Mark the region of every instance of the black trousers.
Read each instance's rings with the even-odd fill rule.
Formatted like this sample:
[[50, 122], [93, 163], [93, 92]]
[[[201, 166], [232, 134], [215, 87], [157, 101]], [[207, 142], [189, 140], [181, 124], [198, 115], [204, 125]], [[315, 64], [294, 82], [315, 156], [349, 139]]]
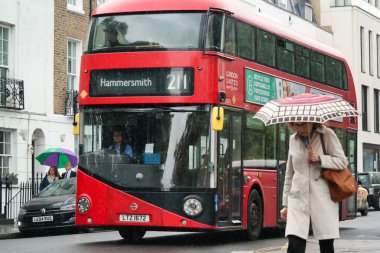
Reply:
[[[289, 243], [288, 241], [288, 246], [287, 253], [305, 253], [306, 245], [306, 240], [299, 237], [293, 235], [289, 235], [288, 237]], [[320, 250], [321, 253], [334, 253], [334, 239], [329, 239], [325, 240], [319, 240]]]

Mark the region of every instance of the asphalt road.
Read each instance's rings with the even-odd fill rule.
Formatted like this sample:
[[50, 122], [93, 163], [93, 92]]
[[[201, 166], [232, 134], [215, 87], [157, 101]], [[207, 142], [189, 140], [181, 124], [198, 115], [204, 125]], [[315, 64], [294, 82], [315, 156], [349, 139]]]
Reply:
[[[259, 240], [253, 242], [243, 240], [239, 233], [180, 233], [148, 232], [142, 241], [138, 243], [132, 244], [125, 243], [116, 231], [108, 231], [89, 233], [63, 234], [61, 233], [41, 235], [37, 234], [30, 237], [2, 240], [0, 240], [0, 252], [8, 253], [25, 253], [29, 252], [44, 253], [78, 252], [85, 253], [103, 252], [110, 253], [126, 252], [149, 253], [231, 253], [286, 252], [286, 240], [280, 231], [276, 230], [266, 230]], [[366, 216], [361, 216], [358, 212], [358, 216], [355, 220], [341, 222], [341, 238], [335, 241], [336, 252], [363, 252], [367, 253], [380, 252], [380, 212], [372, 211]], [[319, 252], [318, 242], [313, 240], [312, 235], [308, 241], [308, 248], [307, 252]]]

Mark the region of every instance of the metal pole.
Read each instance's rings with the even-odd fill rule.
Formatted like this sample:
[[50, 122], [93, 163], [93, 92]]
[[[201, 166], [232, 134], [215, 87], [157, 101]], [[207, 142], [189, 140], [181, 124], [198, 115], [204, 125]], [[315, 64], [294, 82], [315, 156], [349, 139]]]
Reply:
[[[34, 186], [35, 182], [35, 162], [34, 164], [35, 156], [34, 158], [35, 154], [34, 149], [35, 142], [36, 141], [32, 140], [32, 151], [31, 160], [32, 158], [31, 162], [32, 166], [31, 165], [32, 169], [32, 186], [33, 186]], [[35, 194], [34, 189], [34, 187], [33, 187], [32, 188], [32, 196], [36, 195]]]

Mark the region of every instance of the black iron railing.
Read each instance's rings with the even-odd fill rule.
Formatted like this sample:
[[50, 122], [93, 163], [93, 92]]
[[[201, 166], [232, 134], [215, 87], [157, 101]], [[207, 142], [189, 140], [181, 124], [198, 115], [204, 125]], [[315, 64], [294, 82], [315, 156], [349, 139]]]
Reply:
[[76, 90], [67, 90], [66, 92], [65, 111], [65, 115], [73, 116], [74, 115], [78, 112], [78, 91]]
[[[0, 200], [0, 220], [3, 219], [12, 220], [16, 220], [21, 206], [39, 192], [39, 185], [43, 178], [43, 173], [37, 173], [35, 182], [31, 182], [29, 181], [25, 182], [21, 182], [18, 189], [12, 187], [12, 183], [4, 180], [2, 183], [0, 179], [0, 194], [6, 198], [4, 200]], [[12, 191], [17, 189], [17, 193], [13, 194]]]
[[0, 108], [4, 108], [22, 110], [24, 109], [24, 84], [23, 80], [19, 80], [8, 78], [1, 78], [0, 81]]

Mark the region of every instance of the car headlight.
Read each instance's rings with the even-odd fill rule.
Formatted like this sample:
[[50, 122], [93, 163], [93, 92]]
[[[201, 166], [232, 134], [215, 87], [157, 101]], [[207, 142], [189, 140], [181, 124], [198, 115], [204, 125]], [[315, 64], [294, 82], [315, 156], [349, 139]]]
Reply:
[[25, 208], [23, 207], [21, 207], [19, 211], [19, 216], [25, 215], [27, 212]]
[[369, 194], [373, 195], [374, 193], [374, 188], [369, 188]]
[[84, 214], [88, 212], [90, 208], [90, 201], [87, 197], [81, 196], [78, 200], [77, 206], [79, 213]]
[[72, 204], [63, 205], [65, 206], [60, 207], [60, 210], [67, 211], [75, 210], [75, 203], [70, 203]]
[[188, 197], [185, 201], [183, 205], [183, 210], [188, 216], [192, 216], [193, 217], [197, 216], [202, 212], [203, 208], [202, 204], [200, 200], [194, 197]]

